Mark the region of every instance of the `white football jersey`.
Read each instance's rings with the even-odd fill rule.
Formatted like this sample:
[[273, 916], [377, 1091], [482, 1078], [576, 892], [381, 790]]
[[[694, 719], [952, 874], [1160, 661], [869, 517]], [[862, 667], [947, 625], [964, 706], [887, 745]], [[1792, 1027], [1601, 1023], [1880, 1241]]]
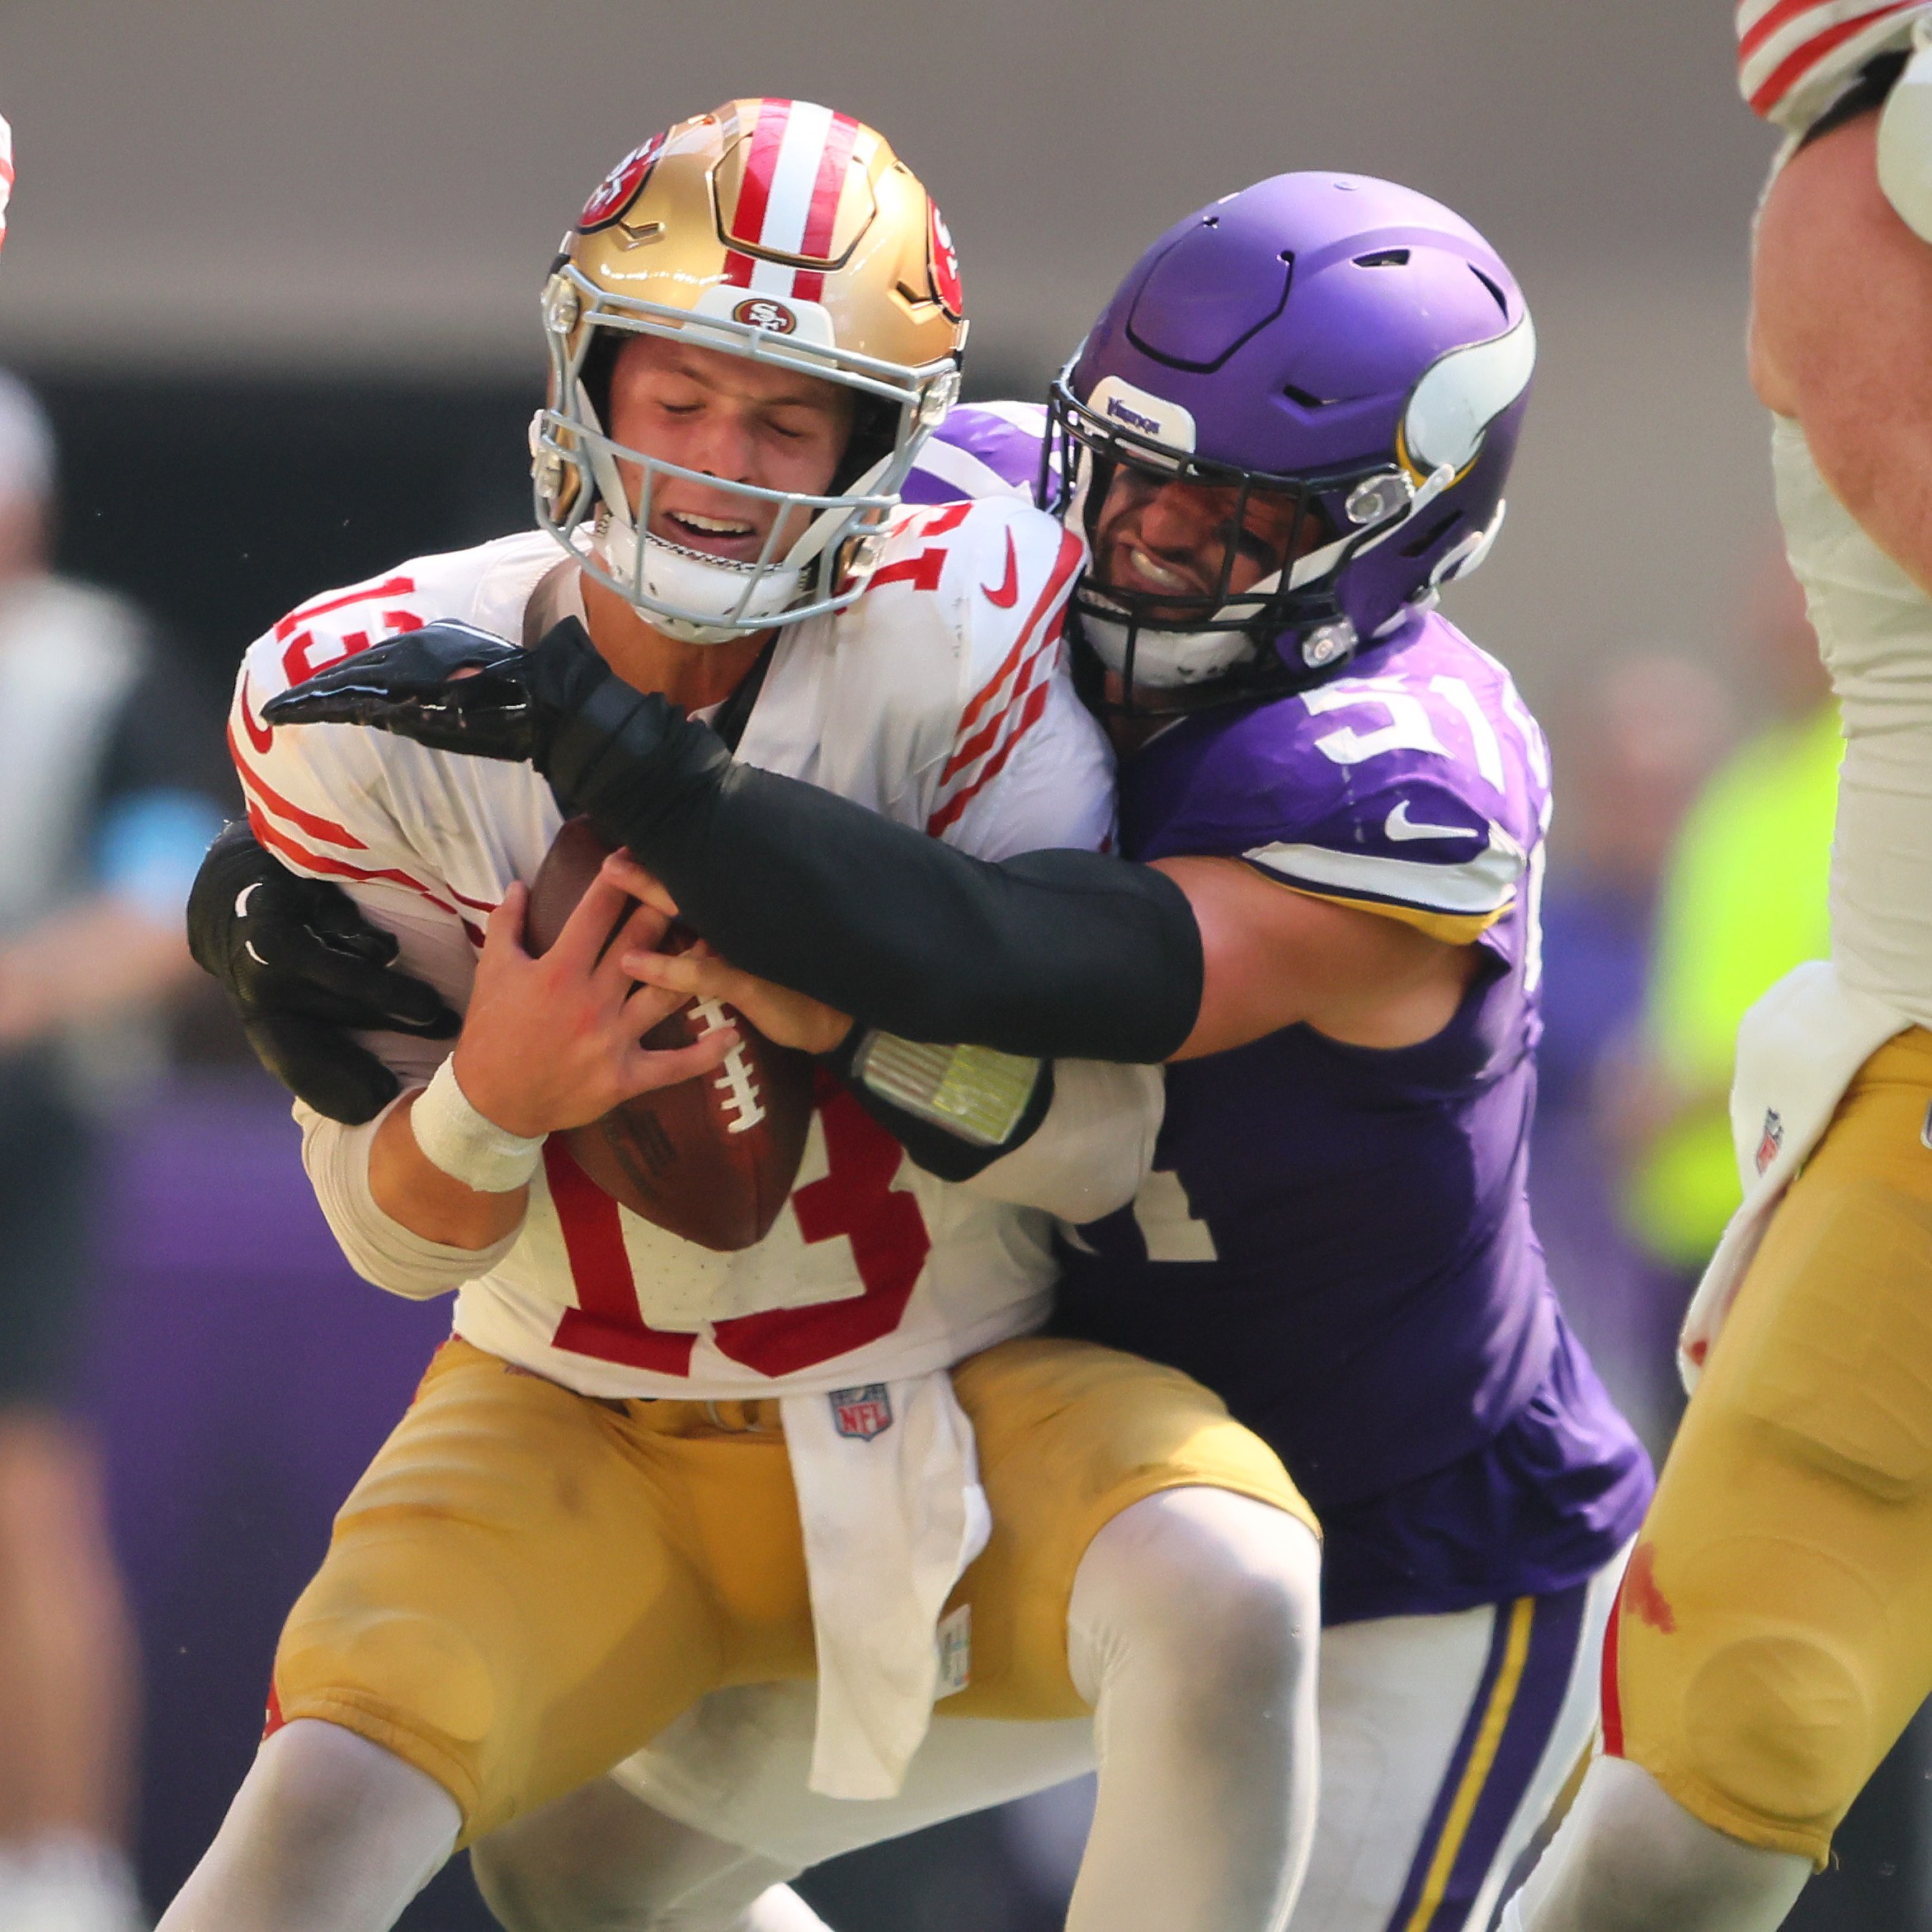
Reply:
[[[723, 1397], [827, 1390], [924, 1374], [1043, 1320], [1054, 1274], [1048, 1217], [935, 1181], [829, 1078], [823, 1082], [795, 1188], [769, 1236], [749, 1250], [721, 1254], [681, 1240], [622, 1208], [586, 1179], [557, 1137], [547, 1147], [521, 1237], [498, 1266], [459, 1291], [455, 1329], [474, 1344], [592, 1396]], [[1073, 695], [1063, 659], [1062, 613], [1084, 555], [1079, 540], [1029, 506], [991, 502], [899, 511], [865, 593], [844, 612], [782, 630], [738, 750], [745, 761], [816, 784], [987, 859], [1048, 846], [1100, 847], [1113, 826], [1112, 760], [1102, 734]], [[400, 963], [464, 1009], [486, 919], [512, 880], [533, 881], [563, 820], [547, 783], [529, 766], [460, 756], [351, 725], [264, 726], [262, 703], [329, 663], [396, 633], [450, 618], [523, 643], [535, 593], [560, 563], [556, 545], [537, 532], [406, 563], [389, 575], [315, 599], [280, 622], [247, 653], [231, 717], [230, 741], [258, 838], [294, 870], [337, 883], [401, 942]], [[408, 1082], [426, 1079], [445, 1046], [384, 1034], [370, 1042]]]
[[1752, 110], [1795, 136], [1803, 132], [1875, 55], [1906, 45], [1916, 20], [1929, 11], [1925, 0], [1736, 0], [1735, 19], [1739, 40], [1740, 87]]

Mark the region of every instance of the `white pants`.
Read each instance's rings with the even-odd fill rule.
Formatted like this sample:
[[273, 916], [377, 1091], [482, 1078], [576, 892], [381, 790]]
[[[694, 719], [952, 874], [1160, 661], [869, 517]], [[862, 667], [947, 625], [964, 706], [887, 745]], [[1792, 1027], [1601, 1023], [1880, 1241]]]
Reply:
[[[1312, 1864], [1290, 1928], [1298, 1932], [1482, 1932], [1509, 1874], [1590, 1744], [1595, 1729], [1601, 1639], [1623, 1560], [1572, 1590], [1450, 1614], [1374, 1620], [1325, 1630], [1320, 1653], [1321, 1793]], [[1091, 1723], [1020, 1724], [937, 1717], [898, 1798], [860, 1805], [813, 1796], [806, 1788], [815, 1715], [811, 1685], [752, 1686], [714, 1694], [613, 1775], [624, 1788], [670, 1817], [756, 1854], [769, 1877], [795, 1873], [823, 1859], [961, 1814], [1033, 1794], [1091, 1769]], [[1084, 1814], [1059, 1795], [1022, 1836], [1035, 1846], [1058, 1831], [1063, 1847], [1058, 1878], [1070, 1883], [1084, 1836]]]

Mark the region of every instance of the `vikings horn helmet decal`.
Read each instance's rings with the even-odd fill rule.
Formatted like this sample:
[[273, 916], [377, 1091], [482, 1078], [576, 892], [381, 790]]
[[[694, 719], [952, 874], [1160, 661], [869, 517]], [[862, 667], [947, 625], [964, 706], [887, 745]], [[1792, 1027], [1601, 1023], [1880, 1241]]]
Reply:
[[[1077, 596], [1082, 669], [1090, 685], [1102, 670], [1120, 674], [1128, 709], [1168, 711], [1297, 688], [1330, 675], [1362, 648], [1392, 633], [1486, 556], [1503, 520], [1502, 492], [1527, 401], [1535, 352], [1534, 327], [1514, 276], [1480, 234], [1447, 209], [1416, 192], [1369, 177], [1309, 172], [1278, 176], [1204, 209], [1170, 230], [1141, 258], [1054, 386], [1043, 494], [1094, 541], [1115, 486], [1149, 494], [1175, 481], [1201, 485], [1223, 535], [1218, 581], [1160, 591], [1110, 583], [1110, 546], [1101, 542]], [[1246, 551], [1260, 575], [1236, 588], [1237, 559]]]
[[[801, 101], [738, 100], [655, 135], [622, 158], [594, 192], [554, 265], [542, 304], [550, 367], [549, 403], [531, 426], [537, 519], [583, 566], [669, 635], [709, 643], [841, 609], [863, 586], [851, 564], [860, 539], [891, 511], [921, 442], [951, 405], [966, 332], [950, 239], [926, 191], [879, 134], [849, 117]], [[827, 494], [814, 497], [704, 478], [709, 486], [807, 514], [778, 516], [763, 554], [748, 564], [703, 555], [648, 533], [651, 495], [660, 479], [693, 474], [612, 442], [606, 427], [610, 376], [617, 349], [633, 333], [675, 338], [782, 365], [851, 389], [859, 404], [846, 458]], [[779, 535], [803, 521], [804, 532], [779, 554]], [[626, 489], [620, 461], [639, 479]]]

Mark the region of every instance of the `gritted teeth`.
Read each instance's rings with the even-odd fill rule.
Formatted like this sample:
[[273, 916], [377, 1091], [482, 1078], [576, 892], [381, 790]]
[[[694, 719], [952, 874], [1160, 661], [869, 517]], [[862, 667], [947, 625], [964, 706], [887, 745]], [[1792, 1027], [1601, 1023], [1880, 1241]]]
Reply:
[[1131, 576], [1138, 577], [1147, 587], [1182, 594], [1199, 594], [1200, 587], [1190, 575], [1164, 564], [1138, 545], [1130, 543], [1124, 546], [1124, 560]]

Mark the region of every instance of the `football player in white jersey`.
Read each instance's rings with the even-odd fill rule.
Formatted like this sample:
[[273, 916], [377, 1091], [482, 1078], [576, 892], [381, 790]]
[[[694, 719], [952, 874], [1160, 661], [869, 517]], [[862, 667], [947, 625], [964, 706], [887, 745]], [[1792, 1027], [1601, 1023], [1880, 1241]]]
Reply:
[[[814, 1789], [847, 1799], [890, 1796], [932, 1718], [1096, 1718], [1106, 1736], [1097, 1828], [1071, 1922], [1083, 1928], [1275, 1928], [1291, 1906], [1312, 1823], [1316, 1543], [1308, 1512], [1271, 1453], [1187, 1378], [1090, 1345], [1034, 1339], [1052, 1279], [1048, 1213], [1086, 1218], [1129, 1199], [1145, 1170], [1159, 1106], [1157, 1076], [1133, 1066], [950, 1060], [822, 1081], [798, 1184], [767, 1236], [716, 1254], [629, 1212], [587, 1181], [560, 1136], [653, 1084], [714, 1069], [737, 1044], [726, 1030], [671, 1057], [638, 1047], [666, 999], [630, 987], [607, 940], [622, 895], [595, 885], [540, 959], [521, 943], [528, 892], [571, 803], [598, 812], [601, 732], [651, 692], [704, 709], [747, 762], [802, 778], [983, 857], [1102, 843], [1110, 821], [1105, 746], [1064, 678], [1058, 635], [1081, 547], [1048, 517], [1006, 502], [897, 511], [897, 488], [953, 391], [964, 323], [951, 244], [924, 191], [873, 130], [806, 102], [735, 101], [643, 144], [592, 196], [547, 285], [553, 393], [535, 433], [541, 529], [313, 599], [251, 648], [238, 686], [231, 735], [256, 836], [301, 878], [337, 883], [464, 1020], [451, 1053], [433, 1007], [370, 1044], [401, 1093], [355, 1127], [301, 1108], [306, 1166], [346, 1253], [370, 1280], [405, 1295], [459, 1290], [455, 1336], [337, 1520], [328, 1557], [292, 1613], [276, 1656], [267, 1738], [214, 1844], [162, 1922], [167, 1931], [376, 1932], [452, 1851], [598, 1777], [720, 1685], [815, 1677]], [[476, 666], [420, 743], [342, 723], [277, 728], [276, 694], [388, 635], [388, 665]], [[945, 1181], [914, 1166], [874, 1114], [916, 1137], [945, 1084], [978, 1081], [998, 1105]], [[548, 734], [547, 771], [457, 756], [476, 731]], [[1095, 898], [1095, 944], [1157, 887]], [[1100, 1029], [1109, 1060], [1156, 1060], [1165, 1046]], [[661, 1864], [695, 1855], [667, 1822]], [[625, 938], [649, 945], [662, 926], [637, 912]]]
[[1774, 415], [1774, 468], [1788, 548], [1842, 708], [1845, 746], [1831, 874], [1832, 959], [1802, 967], [1769, 992], [1741, 1025], [1732, 1115], [1746, 1196], [1693, 1303], [1682, 1357], [1694, 1392], [1613, 1617], [1604, 1670], [1605, 1754], [1589, 1771], [1575, 1810], [1503, 1921], [1515, 1932], [1763, 1932], [1781, 1923], [1852, 1800], [1932, 1688], [1932, 8], [1912, 0], [1743, 0], [1737, 10], [1745, 94], [1789, 136], [1763, 202], [1756, 238], [1751, 357], [1754, 387]]

